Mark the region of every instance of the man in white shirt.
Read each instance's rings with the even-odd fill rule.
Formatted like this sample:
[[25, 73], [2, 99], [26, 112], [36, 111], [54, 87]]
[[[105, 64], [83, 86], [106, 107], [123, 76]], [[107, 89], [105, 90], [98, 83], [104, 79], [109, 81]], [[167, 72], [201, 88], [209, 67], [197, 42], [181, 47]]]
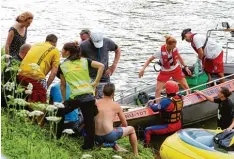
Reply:
[[[209, 82], [211, 79], [211, 75], [212, 73], [216, 73], [219, 77], [224, 77], [223, 57], [223, 52], [222, 47], [217, 44], [214, 40], [203, 35], [191, 33], [191, 29], [184, 29], [181, 34], [183, 41], [184, 39], [188, 42], [192, 44], [191, 45], [196, 52], [197, 52], [199, 59], [203, 60], [202, 61], [203, 67], [205, 71], [206, 73], [207, 71], [209, 78]], [[219, 81], [224, 83], [224, 79], [223, 79]]]

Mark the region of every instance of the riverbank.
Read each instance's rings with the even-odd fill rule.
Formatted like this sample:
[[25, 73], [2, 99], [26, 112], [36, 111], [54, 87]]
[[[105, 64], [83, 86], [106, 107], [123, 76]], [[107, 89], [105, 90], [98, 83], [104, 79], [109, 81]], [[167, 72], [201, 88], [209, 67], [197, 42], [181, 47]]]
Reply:
[[[83, 141], [82, 137], [76, 137], [65, 135], [59, 140], [50, 140], [49, 135], [49, 129], [42, 129], [37, 125], [33, 125], [27, 120], [23, 120], [16, 116], [12, 118], [7, 118], [6, 112], [2, 111], [1, 118], [1, 124], [2, 140], [1, 138], [2, 146], [2, 154], [8, 158], [6, 159], [12, 159], [10, 158], [19, 159], [27, 158], [30, 159], [72, 159], [89, 158], [100, 159], [98, 158], [107, 159], [112, 158], [117, 157], [115, 158], [132, 159], [136, 159], [131, 151], [131, 147], [127, 137], [120, 140], [118, 142], [122, 147], [127, 149], [130, 152], [124, 153], [119, 152], [115, 152], [110, 148], [102, 148], [100, 149], [96, 147], [91, 151], [81, 151], [80, 147]], [[143, 147], [141, 141], [138, 145], [140, 157], [138, 157], [142, 159], [155, 158], [153, 154], [151, 149]]]

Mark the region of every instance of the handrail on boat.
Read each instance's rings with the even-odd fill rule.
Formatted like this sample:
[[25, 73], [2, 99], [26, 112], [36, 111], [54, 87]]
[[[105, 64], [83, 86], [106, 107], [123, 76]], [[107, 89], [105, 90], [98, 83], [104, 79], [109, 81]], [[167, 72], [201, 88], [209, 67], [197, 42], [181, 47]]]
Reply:
[[182, 93], [187, 93], [189, 90], [197, 88], [208, 84], [214, 83], [214, 85], [217, 85], [217, 81], [222, 80], [220, 79], [225, 79], [229, 77], [234, 76], [234, 74], [230, 74], [230, 75], [225, 76], [211, 81], [197, 86], [190, 88], [179, 92]]
[[[217, 81], [219, 81], [219, 80], [228, 78], [234, 76], [234, 74], [230, 74], [230, 75], [225, 76], [211, 81], [197, 86], [190, 88], [176, 93], [184, 93], [188, 94], [188, 91], [194, 89], [195, 89], [202, 86], [209, 84], [214, 83], [214, 85], [217, 85]], [[166, 96], [161, 96], [163, 97], [156, 98], [155, 100], [161, 99], [165, 97]], [[143, 88], [144, 89], [148, 88], [150, 86]], [[120, 95], [121, 100], [122, 98], [122, 96]], [[135, 89], [136, 89], [136, 87], [132, 88]]]
[[228, 44], [230, 43], [234, 43], [234, 42], [227, 42], [226, 45], [226, 54], [225, 63], [227, 63], [228, 55]]

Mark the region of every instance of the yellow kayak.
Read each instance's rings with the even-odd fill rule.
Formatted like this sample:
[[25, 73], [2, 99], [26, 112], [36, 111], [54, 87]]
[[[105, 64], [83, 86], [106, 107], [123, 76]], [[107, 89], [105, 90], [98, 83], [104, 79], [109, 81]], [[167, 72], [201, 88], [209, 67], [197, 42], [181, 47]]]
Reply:
[[177, 132], [170, 136], [165, 140], [160, 148], [160, 155], [162, 159], [234, 159], [234, 152], [232, 151], [227, 151], [215, 148], [215, 145], [213, 141], [213, 136], [222, 131], [220, 130], [214, 130], [198, 129], [194, 129], [191, 128], [187, 129], [183, 129]]

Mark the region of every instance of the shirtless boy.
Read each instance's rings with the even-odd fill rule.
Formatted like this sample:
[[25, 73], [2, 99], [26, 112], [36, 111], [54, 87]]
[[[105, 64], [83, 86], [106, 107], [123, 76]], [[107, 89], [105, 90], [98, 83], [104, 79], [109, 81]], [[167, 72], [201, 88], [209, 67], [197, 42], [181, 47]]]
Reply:
[[[108, 143], [112, 143], [116, 141], [122, 137], [129, 136], [129, 138], [133, 152], [137, 157], [138, 155], [137, 140], [136, 132], [135, 134], [135, 129], [131, 126], [127, 126], [127, 122], [123, 112], [122, 109], [118, 103], [114, 102], [113, 101], [114, 94], [115, 90], [115, 88], [114, 84], [110, 83], [109, 83], [104, 86], [103, 92], [104, 96], [102, 99], [97, 100], [96, 104], [99, 112], [95, 120], [95, 139], [99, 144]], [[118, 115], [123, 127], [118, 127], [114, 128], [113, 125], [113, 121], [116, 115]]]

